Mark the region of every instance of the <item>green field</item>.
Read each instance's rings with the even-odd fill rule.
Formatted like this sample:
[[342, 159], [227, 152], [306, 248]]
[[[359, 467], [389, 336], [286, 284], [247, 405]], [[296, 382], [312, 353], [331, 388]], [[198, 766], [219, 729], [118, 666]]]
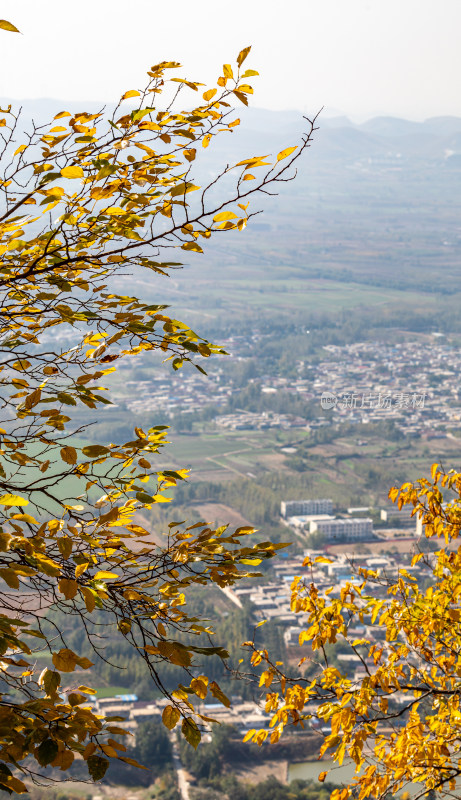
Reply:
[[[216, 434], [203, 434], [199, 436], [177, 436], [172, 450], [182, 465], [190, 467], [192, 483], [203, 482], [205, 496], [216, 494], [213, 485], [226, 487], [219, 490], [222, 503], [228, 494], [233, 500], [230, 505], [251, 519], [251, 506], [239, 504], [238, 493], [246, 486], [261, 487], [278, 506], [281, 500], [307, 492], [309, 496], [330, 496], [339, 507], [345, 508], [350, 505], [368, 505], [378, 507], [388, 502], [387, 494], [391, 486], [429, 475], [432, 462], [437, 461], [461, 469], [459, 440], [447, 438], [428, 443], [425, 439], [400, 439], [396, 441], [383, 441], [379, 434], [367, 432], [367, 445], [358, 444], [357, 433], [345, 435], [339, 430], [336, 437], [329, 444], [315, 444], [310, 434], [304, 431], [269, 431]], [[284, 454], [281, 448], [291, 443], [296, 454]], [[299, 467], [294, 468], [295, 459], [301, 459]], [[234, 491], [233, 486], [241, 488]]]
[[307, 277], [303, 280], [299, 280], [299, 274], [295, 277], [285, 274], [284, 267], [269, 270], [269, 275], [259, 276], [249, 267], [245, 274], [238, 270], [231, 280], [228, 276], [217, 282], [203, 278], [203, 274], [189, 283], [189, 275], [186, 271], [178, 289], [173, 293], [166, 292], [167, 299], [173, 306], [179, 316], [199, 311], [193, 305], [207, 309], [207, 315], [218, 319], [223, 313], [223, 309], [245, 311], [251, 308], [257, 310], [296, 310], [332, 312], [342, 309], [354, 309], [362, 306], [367, 308], [410, 303], [414, 307], [425, 307], [433, 304], [433, 299], [424, 292], [370, 286], [356, 282], [344, 282]]

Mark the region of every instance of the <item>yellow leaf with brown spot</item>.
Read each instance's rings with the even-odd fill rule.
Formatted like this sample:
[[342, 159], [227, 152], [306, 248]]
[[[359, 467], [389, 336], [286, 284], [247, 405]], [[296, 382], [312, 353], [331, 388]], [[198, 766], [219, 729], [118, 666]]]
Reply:
[[278, 153], [277, 157], [277, 161], [283, 160], [293, 153], [296, 149], [297, 149], [295, 145], [294, 147], [289, 147]]

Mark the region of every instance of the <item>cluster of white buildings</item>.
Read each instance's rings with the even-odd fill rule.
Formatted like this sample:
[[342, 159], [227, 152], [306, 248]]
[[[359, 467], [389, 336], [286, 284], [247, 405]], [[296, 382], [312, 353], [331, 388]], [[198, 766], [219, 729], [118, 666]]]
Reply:
[[[164, 707], [171, 704], [170, 699], [164, 698], [149, 702], [140, 702], [135, 695], [127, 694], [99, 699], [89, 699], [88, 704], [95, 713], [107, 716], [113, 716], [124, 717], [117, 724], [135, 736], [139, 724], [145, 721], [154, 721], [161, 724], [161, 718]], [[211, 718], [222, 724], [233, 725], [240, 733], [245, 734], [249, 729], [267, 727], [270, 718], [254, 701], [243, 701], [240, 696], [231, 696], [232, 706], [228, 708], [214, 701], [212, 695], [204, 702], [197, 706], [198, 713]], [[204, 726], [209, 729], [209, 725]]]
[[[304, 558], [309, 557], [312, 565], [303, 567], [301, 559], [281, 559], [274, 566], [275, 578], [270, 582], [253, 587], [234, 587], [231, 592], [239, 603], [246, 597], [252, 603], [255, 623], [265, 620], [276, 620], [284, 626], [284, 639], [288, 659], [298, 660], [303, 655], [309, 655], [309, 645], [304, 645], [304, 652], [300, 652], [299, 635], [306, 623], [305, 614], [294, 614], [290, 609], [291, 585], [295, 577], [299, 575], [306, 585], [313, 583], [322, 594], [328, 589], [331, 598], [339, 597], [342, 590], [346, 584], [361, 583], [362, 579], [358, 574], [358, 567], [374, 571], [381, 579], [367, 588], [367, 593], [382, 599], [388, 598], [385, 578], [396, 580], [402, 565], [405, 571], [419, 580], [431, 574], [430, 566], [422, 562], [411, 567], [411, 554], [396, 556], [364, 554], [360, 555], [345, 552], [337, 555], [328, 553], [326, 558], [323, 550], [304, 550]], [[371, 620], [365, 620], [364, 624], [356, 621], [348, 634], [353, 638], [365, 638], [373, 643], [379, 641], [383, 634], [377, 623], [371, 625]], [[348, 652], [338, 654], [338, 659], [344, 669], [355, 681], [364, 676], [363, 663], [357, 655]], [[322, 560], [316, 561], [319, 556]]]
[[[272, 373], [249, 381], [259, 385], [263, 394], [289, 393], [309, 402], [318, 401], [319, 416], [311, 415], [309, 419], [288, 414], [265, 412], [257, 413], [239, 409], [230, 414], [221, 415], [231, 397], [242, 389], [228, 373], [219, 356], [213, 358], [213, 368], [206, 377], [191, 369], [168, 373], [152, 369], [151, 363], [138, 357], [136, 364], [145, 375], [136, 376], [137, 380], [125, 381], [115, 387], [116, 402], [137, 414], [160, 410], [169, 414], [192, 414], [210, 406], [216, 409], [215, 419], [220, 428], [232, 430], [275, 428], [288, 429], [298, 427], [313, 430], [333, 422], [366, 423], [392, 419], [405, 434], [432, 437], [446, 436], [450, 431], [461, 428], [461, 391], [458, 379], [461, 368], [461, 350], [445, 344], [443, 336], [434, 335], [431, 340], [390, 344], [386, 342], [360, 342], [342, 346], [325, 345], [325, 358], [315, 363], [298, 362], [299, 377], [285, 377]], [[251, 361], [253, 344], [266, 336], [255, 333], [248, 338], [235, 337], [222, 343], [234, 362]], [[322, 397], [326, 393], [333, 398], [326, 417]], [[307, 367], [310, 374], [308, 378], [302, 375]]]
[[230, 430], [262, 430], [272, 428], [279, 428], [287, 430], [293, 428], [306, 428], [306, 419], [289, 414], [283, 414], [272, 412], [258, 412], [241, 411], [235, 413], [218, 416], [215, 420], [216, 425], [220, 428]]
[[281, 516], [286, 519], [292, 517], [310, 515], [330, 515], [333, 511], [333, 503], [331, 499], [307, 499], [303, 500], [281, 501]]
[[329, 544], [345, 542], [350, 543], [360, 541], [369, 541], [374, 539], [373, 522], [370, 517], [353, 517], [339, 518], [333, 515], [333, 504], [331, 499], [307, 499], [303, 500], [281, 501], [281, 516], [283, 521], [298, 532], [303, 532], [311, 534], [318, 533], [324, 537], [325, 544]]
[[[239, 607], [246, 598], [252, 605], [254, 624], [263, 620], [276, 621], [283, 626], [283, 635], [288, 661], [299, 662], [300, 658], [311, 654], [309, 645], [305, 644], [300, 647], [299, 636], [306, 624], [306, 614], [295, 614], [290, 607], [291, 585], [296, 575], [307, 585], [313, 582], [320, 592], [328, 591], [331, 598], [339, 597], [346, 584], [362, 583], [362, 578], [358, 576], [358, 567], [374, 571], [381, 580], [368, 586], [367, 593], [384, 600], [388, 597], [386, 579], [397, 580], [402, 565], [409, 574], [420, 580], [431, 575], [430, 566], [423, 561], [411, 567], [411, 554], [398, 556], [376, 555], [358, 555], [345, 552], [325, 558], [324, 550], [304, 550], [304, 559], [309, 558], [311, 564], [304, 567], [302, 558], [281, 558], [273, 566], [275, 577], [266, 583], [248, 586], [237, 585], [227, 588], [225, 595]], [[147, 719], [160, 722], [163, 709], [170, 701], [164, 698], [148, 702], [139, 701], [136, 696], [127, 694], [100, 699], [89, 698], [89, 703], [96, 713], [124, 717], [124, 722], [120, 724], [135, 735], [139, 724]], [[227, 708], [208, 697], [198, 709], [199, 713], [225, 724], [233, 725], [242, 735], [249, 730], [267, 727], [270, 718], [257, 703], [243, 700], [238, 696], [231, 696], [232, 708]], [[335, 655], [339, 668], [356, 683], [365, 677], [368, 655], [364, 660], [351, 650], [344, 648]], [[373, 625], [367, 617], [364, 622], [356, 621], [348, 630], [349, 638], [366, 639], [372, 643], [381, 642], [384, 632], [377, 622]], [[397, 695], [393, 699], [397, 704], [401, 701]]]
[[446, 431], [461, 429], [461, 392], [458, 378], [461, 367], [461, 350], [445, 344], [443, 335], [434, 334], [432, 341], [417, 341], [392, 344], [380, 342], [361, 342], [342, 346], [328, 345], [324, 348], [330, 357], [311, 367], [314, 373], [310, 388], [310, 397], [321, 397], [324, 392], [331, 393], [337, 400], [331, 404], [331, 420], [364, 423], [392, 419], [405, 434], [421, 435], [429, 438], [446, 435]]
[[126, 381], [118, 390], [118, 402], [124, 402], [127, 408], [135, 414], [139, 414], [155, 411], [163, 411], [169, 415], [176, 413], [195, 413], [211, 403], [218, 409], [226, 404], [232, 392], [232, 387], [222, 379], [221, 370], [216, 371], [213, 376], [204, 376], [195, 371], [180, 370], [170, 375], [152, 371], [152, 376], [147, 379]]
[[[329, 554], [325, 557], [325, 551], [307, 549], [304, 553], [304, 558], [308, 557], [314, 562], [312, 566], [302, 567], [303, 559], [281, 559], [272, 566], [275, 576], [273, 580], [251, 586], [236, 586], [226, 591], [228, 597], [240, 606], [245, 599], [249, 600], [253, 609], [255, 623], [264, 620], [275, 620], [287, 626], [287, 630], [291, 630], [294, 625], [299, 635], [299, 626], [305, 623], [303, 616], [294, 614], [290, 609], [291, 585], [295, 577], [299, 576], [308, 582], [313, 583], [322, 591], [329, 589], [332, 597], [339, 596], [342, 588], [346, 582], [353, 582], [357, 580], [356, 570], [359, 566], [392, 576], [397, 575], [398, 567], [396, 560], [392, 557], [381, 555], [358, 555], [345, 552], [340, 554]], [[316, 557], [322, 557], [322, 561], [315, 562]], [[406, 570], [411, 572], [411, 568], [406, 565]]]

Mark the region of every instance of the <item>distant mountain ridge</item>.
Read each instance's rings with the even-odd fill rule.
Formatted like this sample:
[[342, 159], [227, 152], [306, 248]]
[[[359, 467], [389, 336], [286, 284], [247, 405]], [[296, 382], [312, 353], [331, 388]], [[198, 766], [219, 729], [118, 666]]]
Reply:
[[[320, 114], [317, 122], [319, 129], [315, 135], [315, 148], [320, 161], [339, 160], [386, 157], [419, 158], [445, 160], [461, 154], [461, 117], [449, 116], [430, 117], [421, 123], [392, 116], [378, 116], [361, 123], [354, 123], [346, 116], [330, 116]], [[214, 147], [217, 156], [227, 152], [229, 158], [253, 148], [255, 152], [272, 151], [279, 144], [286, 145], [287, 137], [294, 137], [293, 144], [306, 127], [302, 112], [292, 110], [284, 111], [242, 107], [237, 110], [242, 122], [241, 128], [236, 130], [232, 140], [227, 136], [215, 142]], [[38, 125], [48, 122], [59, 112], [66, 109], [74, 113], [83, 110], [94, 112], [103, 108], [105, 103], [78, 101], [67, 102], [59, 99], [48, 98], [19, 101], [4, 97], [0, 102], [2, 106], [9, 103], [16, 107], [22, 106], [23, 126], [28, 128], [32, 120]], [[114, 105], [107, 103], [106, 107], [109, 111]]]

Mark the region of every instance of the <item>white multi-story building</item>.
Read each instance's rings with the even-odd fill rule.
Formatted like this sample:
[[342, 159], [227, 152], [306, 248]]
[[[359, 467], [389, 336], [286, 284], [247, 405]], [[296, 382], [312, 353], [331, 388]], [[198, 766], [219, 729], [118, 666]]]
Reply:
[[323, 534], [327, 542], [350, 542], [373, 539], [373, 523], [371, 518], [351, 518], [347, 519], [317, 520], [311, 522], [309, 528], [310, 533], [318, 532]]
[[304, 515], [300, 516], [288, 517], [287, 522], [290, 526], [307, 530], [309, 529], [312, 522], [327, 520], [332, 520], [336, 519], [333, 515], [323, 514], [317, 514], [313, 515]]
[[392, 523], [397, 527], [416, 527], [416, 517], [412, 516], [413, 506], [405, 506], [400, 510], [397, 505], [393, 505], [380, 509], [380, 516], [381, 520]]
[[307, 499], [305, 500], [281, 501], [281, 515], [285, 518], [298, 516], [331, 514], [333, 510], [333, 503], [331, 499]]

